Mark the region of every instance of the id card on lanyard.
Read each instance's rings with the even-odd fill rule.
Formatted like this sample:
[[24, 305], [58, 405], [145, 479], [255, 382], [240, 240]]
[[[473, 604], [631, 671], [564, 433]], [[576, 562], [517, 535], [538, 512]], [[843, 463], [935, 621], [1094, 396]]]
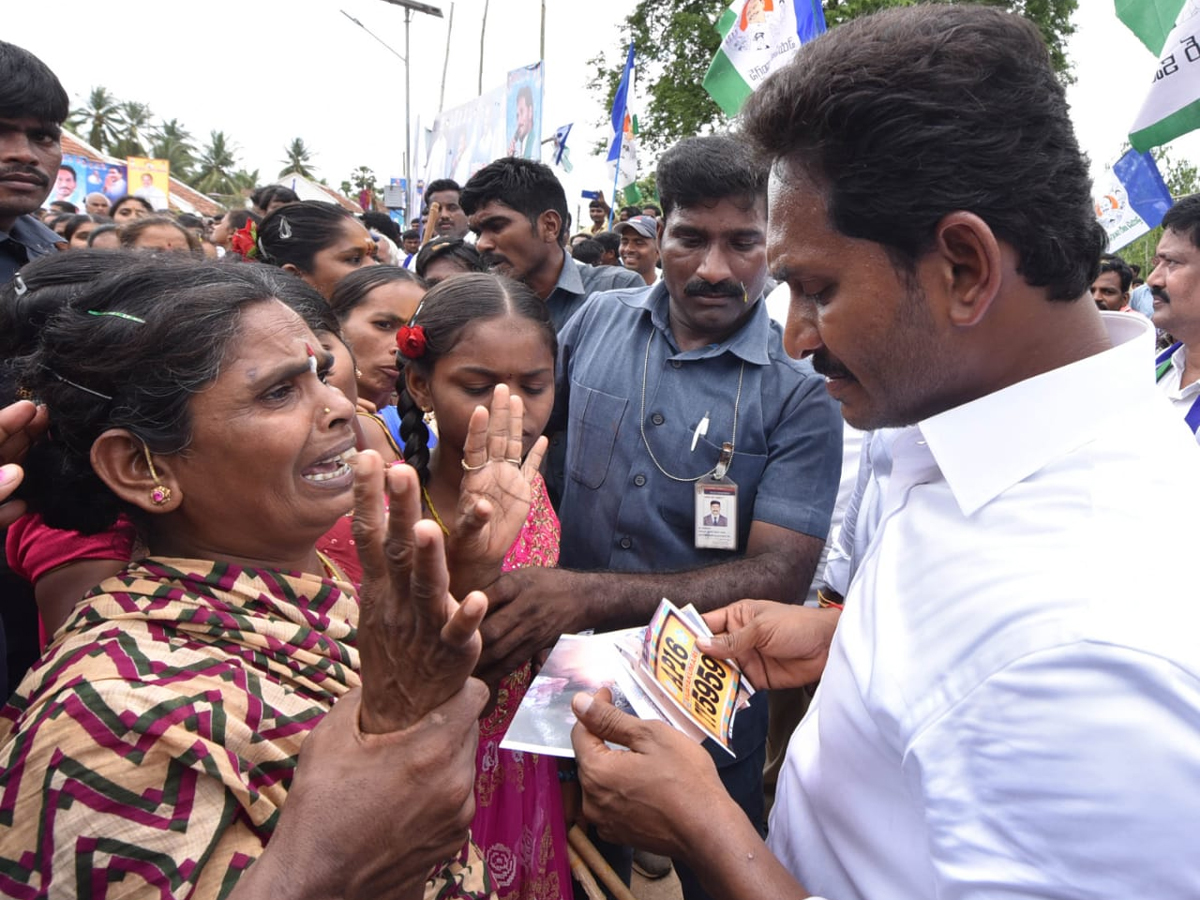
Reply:
[[711, 474], [699, 479], [694, 486], [694, 511], [695, 547], [699, 549], [715, 549], [736, 551], [738, 538], [737, 521], [738, 512], [737, 495], [738, 487], [726, 473], [733, 456], [733, 447], [729, 441], [722, 445], [721, 454], [717, 465]]

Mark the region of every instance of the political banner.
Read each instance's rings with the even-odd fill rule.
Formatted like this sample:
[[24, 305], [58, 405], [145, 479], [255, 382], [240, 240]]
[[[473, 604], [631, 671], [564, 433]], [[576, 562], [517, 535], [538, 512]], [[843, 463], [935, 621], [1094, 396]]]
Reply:
[[536, 160], [541, 159], [541, 136], [544, 78], [544, 64], [540, 62], [509, 72], [507, 78], [506, 134], [510, 136], [506, 150], [507, 155]]
[[734, 0], [715, 24], [723, 39], [703, 81], [703, 86], [724, 113], [731, 117], [737, 115], [745, 101], [769, 75], [787, 63], [802, 45], [825, 31], [826, 27], [820, 0]]
[[[1129, 140], [1134, 149], [1144, 152], [1200, 127], [1200, 0], [1126, 0], [1117, 4], [1117, 14], [1151, 50], [1159, 56], [1147, 96], [1129, 131]], [[1168, 31], [1167, 22], [1174, 22]]]
[[1173, 201], [1152, 157], [1148, 154], [1130, 149], [1093, 184], [1093, 196], [1097, 217], [1108, 234], [1108, 252], [1115, 252], [1158, 226]]
[[147, 200], [156, 211], [167, 210], [169, 205], [170, 178], [169, 174], [170, 162], [165, 160], [137, 157], [127, 157], [128, 177], [132, 185], [131, 193], [135, 196]]

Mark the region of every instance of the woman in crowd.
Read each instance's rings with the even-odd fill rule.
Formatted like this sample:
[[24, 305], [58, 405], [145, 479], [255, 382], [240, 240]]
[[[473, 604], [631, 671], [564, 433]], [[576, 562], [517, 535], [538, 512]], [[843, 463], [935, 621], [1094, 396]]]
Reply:
[[362, 268], [352, 272], [339, 281], [329, 297], [329, 303], [341, 324], [343, 335], [354, 353], [358, 369], [358, 397], [379, 409], [391, 403], [398, 375], [396, 363], [396, 337], [398, 330], [410, 320], [425, 293], [425, 288], [413, 274], [399, 267], [379, 265]]
[[360, 267], [375, 265], [375, 245], [365, 227], [349, 212], [334, 204], [317, 201], [304, 201], [280, 207], [264, 218], [258, 227], [257, 259], [298, 275], [328, 299], [339, 280]]
[[474, 246], [462, 240], [443, 236], [437, 236], [424, 245], [418, 253], [414, 265], [417, 274], [431, 287], [454, 275], [486, 271]]
[[98, 217], [87, 214], [79, 214], [70, 217], [67, 221], [62, 234], [68, 245], [68, 249], [73, 250], [87, 248], [90, 234], [103, 221]]
[[[517, 396], [523, 401], [523, 423], [511, 425], [508, 461], [535, 470], [547, 443], [541, 435], [553, 407], [556, 335], [543, 302], [522, 284], [483, 273], [455, 277], [430, 290], [409, 326], [400, 330], [399, 343], [404, 370], [399, 402], [405, 460], [419, 472], [426, 515], [442, 526], [471, 497], [463, 495], [477, 462], [464, 448], [479, 425], [476, 405], [490, 397]], [[561, 793], [556, 760], [550, 757], [501, 750], [498, 746], [532, 678], [528, 663], [495, 686], [495, 706], [481, 722], [476, 785], [477, 809], [471, 833], [483, 852], [501, 900], [547, 900], [572, 896]], [[560, 528], [540, 475], [534, 475], [531, 507], [518, 539], [509, 549], [501, 564], [481, 558], [471, 566], [475, 554], [469, 542], [451, 540], [448, 547], [452, 572], [471, 572], [468, 584], [487, 585], [503, 571], [529, 566], [557, 565]], [[439, 444], [430, 452], [424, 413], [435, 412], [439, 428]]]
[[200, 243], [193, 232], [181, 225], [169, 216], [155, 215], [137, 218], [119, 227], [120, 244], [123, 249], [164, 252], [197, 253], [200, 249]]
[[110, 216], [117, 225], [122, 225], [141, 217], [153, 215], [154, 210], [150, 202], [143, 198], [130, 195], [123, 195], [113, 202], [110, 211]]
[[[453, 601], [439, 572], [442, 534], [418, 520], [420, 491], [414, 471], [402, 466], [385, 473], [392, 514], [385, 524], [382, 462], [369, 452], [351, 469], [353, 405], [326, 381], [331, 360], [296, 313], [278, 301], [256, 268], [163, 260], [129, 265], [88, 285], [43, 327], [40, 347], [21, 364], [22, 387], [48, 407], [53, 439], [39, 443], [26, 459], [28, 497], [51, 526], [95, 533], [127, 515], [150, 553], [82, 601], [0, 716], [0, 758], [8, 814], [0, 818], [0, 893], [85, 896], [120, 879], [123, 897], [419, 896], [482, 896], [489, 890], [478, 859], [464, 841], [472, 804], [465, 770], [482, 697], [467, 679], [478, 657], [483, 595]], [[455, 535], [478, 559], [498, 565], [528, 515], [536, 459], [520, 470], [487, 448], [511, 448], [509, 421], [520, 422], [520, 407], [498, 391], [492, 414], [479, 410], [464, 453], [463, 515], [453, 517]], [[353, 503], [365, 576], [362, 603], [313, 545]]]
[[118, 225], [106, 223], [95, 227], [88, 236], [87, 247], [95, 249], [112, 250], [119, 249], [120, 241]]

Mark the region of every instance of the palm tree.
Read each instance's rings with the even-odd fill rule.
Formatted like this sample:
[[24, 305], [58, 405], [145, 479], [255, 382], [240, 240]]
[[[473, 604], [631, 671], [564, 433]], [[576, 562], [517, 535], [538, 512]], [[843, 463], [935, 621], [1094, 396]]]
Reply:
[[174, 118], [159, 125], [150, 147], [153, 158], [169, 160], [171, 176], [190, 182], [192, 175], [192, 168], [195, 163], [196, 148], [191, 134]]
[[118, 101], [104, 86], [92, 87], [87, 103], [83, 106], [72, 111], [67, 121], [69, 127], [82, 133], [86, 129], [88, 143], [97, 149], [106, 152], [117, 141], [118, 127]]
[[210, 141], [201, 151], [195, 175], [197, 189], [205, 193], [232, 194], [237, 188], [233, 170], [237, 164], [236, 147], [227, 137], [223, 131], [213, 130], [210, 134]]
[[119, 157], [136, 156], [147, 157], [148, 152], [145, 138], [152, 122], [152, 113], [148, 105], [135, 101], [123, 101], [118, 106], [117, 113], [119, 122], [124, 132], [111, 149], [112, 155]]
[[287, 174], [293, 173], [305, 178], [313, 179], [314, 175], [308, 164], [312, 161], [313, 153], [305, 145], [302, 138], [296, 136], [285, 149], [285, 168], [279, 173], [280, 177]]

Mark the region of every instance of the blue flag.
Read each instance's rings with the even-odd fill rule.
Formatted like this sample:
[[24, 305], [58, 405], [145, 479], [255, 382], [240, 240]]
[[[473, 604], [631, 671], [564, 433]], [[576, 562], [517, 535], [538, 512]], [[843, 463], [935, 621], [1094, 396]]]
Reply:
[[634, 44], [631, 40], [624, 69], [614, 98], [611, 119], [614, 135], [611, 141], [607, 160], [614, 163], [620, 159], [622, 142], [625, 127], [628, 93], [634, 65], [635, 49]]
[[1108, 251], [1114, 252], [1159, 225], [1164, 215], [1172, 206], [1172, 198], [1151, 155], [1130, 149], [1103, 175], [1092, 185], [1096, 215], [1108, 236]]
[[572, 127], [573, 123], [568, 123], [567, 125], [559, 127], [555, 132], [554, 141], [554, 147], [553, 164], [560, 165], [562, 160], [563, 154], [566, 148], [566, 141]]

